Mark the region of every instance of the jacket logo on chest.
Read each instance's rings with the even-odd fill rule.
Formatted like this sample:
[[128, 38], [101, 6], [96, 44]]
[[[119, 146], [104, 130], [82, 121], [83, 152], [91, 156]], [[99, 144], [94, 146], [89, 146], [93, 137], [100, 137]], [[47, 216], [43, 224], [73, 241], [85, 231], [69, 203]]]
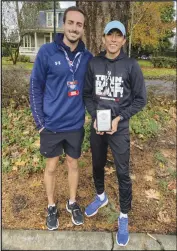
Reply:
[[61, 65], [61, 62], [59, 61], [55, 61], [55, 65]]
[[116, 99], [122, 97], [123, 97], [123, 87], [122, 83], [124, 82], [122, 78], [122, 77], [115, 76], [111, 76], [111, 71], [108, 71], [107, 75], [98, 75], [94, 76], [96, 77], [95, 84], [96, 82], [96, 95], [101, 96], [102, 96], [102, 99], [114, 100], [117, 101]]

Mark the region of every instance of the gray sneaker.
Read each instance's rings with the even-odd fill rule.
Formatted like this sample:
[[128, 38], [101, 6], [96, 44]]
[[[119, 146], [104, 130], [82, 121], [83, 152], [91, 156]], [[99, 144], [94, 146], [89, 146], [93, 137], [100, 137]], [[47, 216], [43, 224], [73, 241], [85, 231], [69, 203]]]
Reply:
[[72, 217], [72, 220], [73, 224], [78, 225], [80, 225], [84, 223], [84, 218], [80, 208], [78, 204], [75, 201], [73, 204], [69, 205], [69, 201], [67, 201], [66, 208], [69, 213], [71, 213]]
[[46, 223], [48, 230], [54, 230], [58, 229], [59, 225], [58, 216], [58, 211], [56, 206], [52, 207], [51, 205], [47, 210], [48, 211], [48, 215], [46, 219]]

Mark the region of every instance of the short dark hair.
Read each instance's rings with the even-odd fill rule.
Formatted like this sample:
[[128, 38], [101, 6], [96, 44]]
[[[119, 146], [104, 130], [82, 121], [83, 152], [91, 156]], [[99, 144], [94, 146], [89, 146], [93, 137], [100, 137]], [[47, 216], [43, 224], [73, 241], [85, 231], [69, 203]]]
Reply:
[[63, 19], [63, 23], [65, 23], [66, 19], [66, 16], [69, 11], [76, 11], [81, 13], [82, 14], [83, 14], [85, 20], [85, 15], [84, 11], [76, 6], [72, 6], [68, 8], [67, 8], [64, 13]]

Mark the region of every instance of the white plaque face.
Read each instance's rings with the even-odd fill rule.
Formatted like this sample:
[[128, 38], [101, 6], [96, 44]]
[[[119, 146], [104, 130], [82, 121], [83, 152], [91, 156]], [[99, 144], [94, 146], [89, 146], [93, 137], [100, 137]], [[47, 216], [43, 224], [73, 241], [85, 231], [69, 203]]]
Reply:
[[111, 109], [107, 109], [103, 110], [97, 110], [97, 130], [100, 132], [111, 131], [112, 124], [111, 113]]

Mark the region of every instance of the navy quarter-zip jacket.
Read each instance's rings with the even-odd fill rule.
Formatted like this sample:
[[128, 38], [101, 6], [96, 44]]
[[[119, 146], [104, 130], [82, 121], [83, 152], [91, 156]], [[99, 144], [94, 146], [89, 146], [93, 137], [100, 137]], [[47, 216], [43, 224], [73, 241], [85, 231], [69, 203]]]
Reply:
[[[38, 130], [44, 127], [49, 130], [56, 132], [62, 132], [79, 130], [84, 125], [85, 117], [85, 109], [83, 101], [83, 89], [85, 73], [87, 68], [88, 62], [92, 57], [92, 55], [85, 47], [84, 43], [80, 40], [76, 49], [71, 53], [70, 48], [63, 43], [63, 34], [58, 33], [54, 42], [42, 45], [36, 57], [36, 58], [30, 79], [30, 103], [33, 116]], [[63, 47], [67, 53], [71, 62], [75, 58], [73, 65], [74, 71], [81, 53], [80, 63], [78, 68], [74, 75], [76, 81], [78, 81], [77, 88], [79, 95], [73, 96], [68, 95], [69, 91], [67, 83], [73, 81], [72, 73], [70, 69], [64, 53]]]

